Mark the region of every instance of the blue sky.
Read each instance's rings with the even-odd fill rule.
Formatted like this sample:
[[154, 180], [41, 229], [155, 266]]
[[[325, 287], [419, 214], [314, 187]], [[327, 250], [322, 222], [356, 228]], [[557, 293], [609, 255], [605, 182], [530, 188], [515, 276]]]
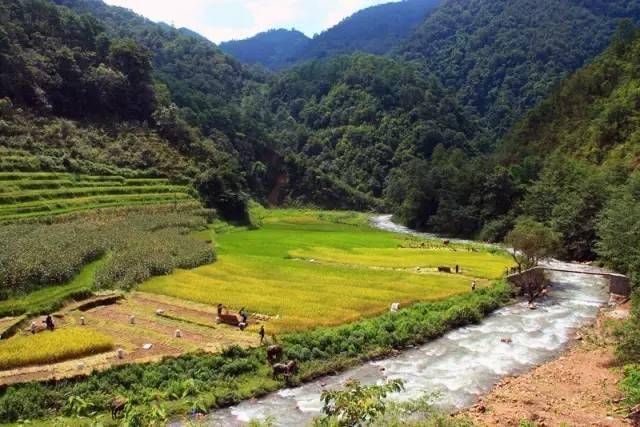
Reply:
[[177, 27], [186, 27], [198, 32], [217, 43], [233, 39], [242, 39], [272, 28], [295, 28], [311, 36], [336, 24], [346, 17], [363, 8], [394, 0], [104, 0], [109, 4], [128, 8], [152, 20], [172, 23]]

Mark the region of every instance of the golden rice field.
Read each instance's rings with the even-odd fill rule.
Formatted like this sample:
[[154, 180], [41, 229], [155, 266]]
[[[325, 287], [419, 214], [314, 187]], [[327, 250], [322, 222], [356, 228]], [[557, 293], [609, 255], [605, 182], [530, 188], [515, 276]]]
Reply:
[[410, 248], [355, 248], [348, 250], [323, 247], [315, 247], [293, 250], [289, 253], [293, 257], [327, 263], [333, 263], [363, 266], [376, 266], [388, 268], [399, 268], [404, 269], [413, 268], [436, 269], [440, 266], [448, 266], [453, 268], [458, 264], [462, 270], [462, 274], [487, 279], [497, 279], [505, 273], [505, 266], [512, 262], [510, 257], [502, 253], [492, 254], [484, 252], [472, 252], [464, 249], [434, 248], [430, 249]]
[[5, 340], [0, 341], [0, 370], [10, 369], [34, 365], [53, 363], [105, 352], [113, 349], [113, 342], [111, 338], [101, 333], [87, 328], [73, 327], [67, 327], [51, 332], [47, 331], [34, 335], [18, 336]]
[[[468, 292], [473, 279], [492, 279], [500, 277], [512, 262], [506, 253], [471, 252], [461, 247], [412, 249], [403, 248], [416, 239], [377, 230], [368, 226], [367, 217], [363, 214], [292, 210], [266, 211], [259, 230], [227, 228], [215, 236], [219, 254], [217, 263], [190, 270], [180, 270], [170, 275], [149, 280], [140, 287], [144, 291], [214, 305], [221, 303], [235, 310], [245, 307], [248, 311], [274, 316], [268, 325], [269, 332], [285, 332], [346, 323], [386, 311], [393, 302], [408, 304], [419, 301], [433, 300]], [[443, 265], [453, 267], [460, 264], [464, 274], [440, 274], [428, 269]]]

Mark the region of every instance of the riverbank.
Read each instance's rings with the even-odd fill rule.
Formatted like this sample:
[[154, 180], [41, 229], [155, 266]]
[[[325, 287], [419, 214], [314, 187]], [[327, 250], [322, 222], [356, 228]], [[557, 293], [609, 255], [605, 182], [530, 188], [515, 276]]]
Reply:
[[527, 420], [538, 426], [578, 425], [617, 426], [630, 425], [621, 406], [622, 394], [619, 387], [622, 374], [615, 364], [614, 352], [615, 342], [612, 336], [612, 330], [617, 322], [629, 313], [629, 303], [614, 309], [603, 309], [595, 323], [579, 329], [567, 352], [562, 356], [520, 376], [505, 378], [487, 395], [482, 398], [470, 409], [460, 413], [459, 416], [471, 418], [475, 424], [482, 426], [504, 425], [509, 426], [519, 426], [523, 420]]

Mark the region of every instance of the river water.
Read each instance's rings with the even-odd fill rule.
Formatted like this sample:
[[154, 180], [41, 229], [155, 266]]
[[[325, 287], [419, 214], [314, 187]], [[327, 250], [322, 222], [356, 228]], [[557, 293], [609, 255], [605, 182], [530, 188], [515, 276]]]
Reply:
[[[436, 405], [445, 410], [459, 409], [472, 405], [478, 397], [486, 393], [503, 377], [521, 373], [558, 356], [572, 339], [576, 329], [595, 320], [599, 310], [608, 300], [608, 283], [603, 277], [578, 273], [548, 272], [553, 286], [549, 296], [538, 304], [538, 310], [531, 310], [526, 303], [519, 303], [498, 310], [480, 324], [457, 329], [432, 342], [389, 359], [367, 363], [336, 376], [324, 378], [297, 388], [283, 390], [259, 399], [244, 402], [236, 406], [212, 413], [208, 419], [208, 426], [242, 426], [252, 420], [272, 419], [277, 426], [302, 426], [308, 424], [321, 410], [320, 396], [323, 390], [339, 388], [348, 378], [355, 378], [368, 385], [398, 378], [405, 382], [405, 390], [392, 398], [400, 401], [414, 399], [437, 392]], [[415, 234], [410, 230], [392, 223], [390, 216], [379, 216], [373, 221], [376, 226], [389, 231]], [[581, 271], [580, 267], [570, 264], [554, 262], [553, 267]], [[508, 337], [512, 343], [501, 342]]]

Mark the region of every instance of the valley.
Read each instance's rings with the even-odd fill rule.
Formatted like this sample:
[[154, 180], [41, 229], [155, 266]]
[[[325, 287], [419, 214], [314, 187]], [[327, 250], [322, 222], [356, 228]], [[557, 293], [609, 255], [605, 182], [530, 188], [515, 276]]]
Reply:
[[[0, 0], [0, 424], [57, 426], [266, 425], [461, 427], [476, 425], [633, 425], [640, 412], [640, 319], [637, 284], [640, 279], [640, 73], [640, 0], [406, 0], [369, 6], [348, 16], [329, 1], [283, 13], [281, 2], [268, 7], [270, 18], [308, 17], [285, 28], [261, 28], [255, 37], [216, 44], [207, 38], [220, 26], [206, 26], [207, 35], [154, 20], [101, 0]], [[254, 13], [240, 0], [223, 4], [204, 1], [180, 6], [182, 13], [225, 21], [227, 36]], [[336, 23], [312, 37], [306, 19]], [[620, 272], [609, 290], [606, 272]], [[594, 374], [577, 373], [583, 362]], [[556, 388], [565, 400], [549, 396]]]

